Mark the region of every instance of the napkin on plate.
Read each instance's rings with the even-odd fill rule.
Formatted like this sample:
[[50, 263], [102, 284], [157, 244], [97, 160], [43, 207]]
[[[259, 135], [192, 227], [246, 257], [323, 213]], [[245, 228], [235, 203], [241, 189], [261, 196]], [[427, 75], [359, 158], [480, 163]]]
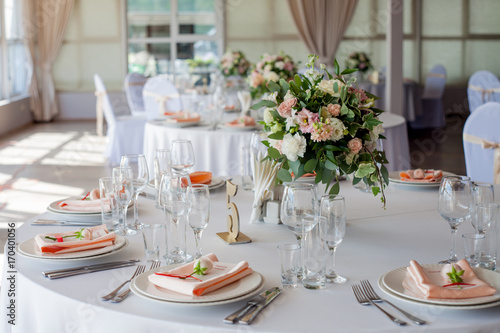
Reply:
[[227, 122], [225, 125], [229, 127], [240, 127], [255, 126], [256, 124], [256, 122], [254, 118], [249, 116], [243, 115], [245, 116], [240, 116], [234, 120], [230, 122]]
[[219, 262], [217, 257], [212, 253], [201, 258], [208, 259], [213, 262], [213, 269], [209, 271], [206, 275], [194, 275], [197, 279], [191, 278], [181, 279], [177, 277], [164, 276], [158, 274], [181, 275], [188, 275], [192, 273], [194, 269], [195, 262], [188, 263], [168, 271], [154, 273], [148, 276], [150, 282], [159, 287], [183, 294], [189, 295], [200, 296], [211, 292], [237, 281], [253, 272], [246, 261], [242, 261], [237, 264]]
[[115, 238], [116, 236], [114, 232], [109, 232], [104, 224], [95, 227], [83, 228], [70, 232], [59, 233], [39, 234], [34, 237], [39, 251], [43, 253], [51, 253], [55, 254], [76, 252], [109, 246], [114, 244]]
[[189, 174], [190, 180], [192, 184], [210, 184], [212, 179], [212, 173], [210, 172], [202, 171], [198, 171]]
[[200, 115], [197, 113], [188, 113], [180, 112], [178, 116], [174, 116], [174, 117], [167, 119], [167, 122], [171, 123], [175, 123], [194, 122], [198, 122], [200, 119]]
[[473, 298], [477, 297], [490, 296], [496, 294], [496, 289], [492, 287], [477, 277], [472, 269], [466, 260], [463, 259], [454, 264], [457, 271], [464, 270], [463, 276], [461, 275], [463, 282], [472, 285], [460, 285], [461, 289], [456, 286], [442, 287], [451, 283], [446, 273], [451, 271], [451, 265], [445, 265], [441, 271], [429, 271], [424, 269], [418, 262], [411, 260], [410, 265], [407, 269], [407, 273], [403, 283], [405, 290], [421, 298], [459, 299]]
[[[64, 210], [70, 211], [91, 212], [101, 212], [101, 201], [98, 189], [92, 189], [84, 198], [80, 199], [70, 199], [64, 200], [58, 203], [59, 209]], [[111, 210], [110, 203], [109, 199], [102, 199], [105, 206], [104, 207], [107, 211]]]
[[442, 170], [438, 170], [430, 169], [425, 170], [418, 168], [420, 169], [410, 170], [400, 172], [400, 177], [402, 181], [417, 182], [439, 182], [443, 176]]

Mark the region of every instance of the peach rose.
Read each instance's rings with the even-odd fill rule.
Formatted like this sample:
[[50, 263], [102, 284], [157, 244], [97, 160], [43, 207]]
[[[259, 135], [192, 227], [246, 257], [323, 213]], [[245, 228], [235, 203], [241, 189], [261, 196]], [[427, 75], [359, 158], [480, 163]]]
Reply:
[[251, 75], [251, 83], [254, 88], [258, 87], [259, 86], [264, 82], [264, 78], [263, 75], [256, 71], [253, 71]]
[[297, 101], [297, 98], [294, 97], [284, 101], [278, 106], [277, 110], [279, 114], [283, 117], [287, 117], [285, 118], [291, 117], [292, 113], [292, 107], [296, 105]]
[[339, 116], [341, 108], [342, 107], [338, 104], [328, 104], [327, 107], [328, 112], [333, 116], [335, 117]]
[[352, 153], [357, 154], [362, 148], [362, 143], [361, 139], [357, 138], [353, 138], [355, 139], [350, 140], [347, 145], [349, 149]]

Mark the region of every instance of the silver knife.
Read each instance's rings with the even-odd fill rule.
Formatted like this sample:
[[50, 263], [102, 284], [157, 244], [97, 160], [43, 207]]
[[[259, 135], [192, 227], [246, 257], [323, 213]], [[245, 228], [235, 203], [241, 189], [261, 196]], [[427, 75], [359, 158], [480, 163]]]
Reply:
[[228, 324], [233, 324], [235, 323], [252, 309], [261, 303], [265, 303], [269, 297], [271, 297], [276, 291], [276, 290], [280, 291], [278, 287], [273, 287], [269, 289], [256, 296], [247, 302], [245, 306], [228, 316], [223, 321]]
[[250, 325], [251, 323], [260, 312], [279, 295], [281, 291], [282, 290], [276, 287], [274, 291], [267, 295], [265, 299], [254, 307], [252, 310], [239, 319], [239, 323], [247, 325]]
[[50, 279], [56, 279], [73, 276], [90, 273], [106, 270], [107, 270], [126, 267], [135, 265], [134, 261], [129, 263], [114, 265], [110, 265], [96, 268], [88, 269], [77, 270], [64, 273], [59, 273], [53, 274], [46, 276]]
[[141, 261], [138, 259], [133, 259], [131, 260], [119, 261], [103, 263], [99, 264], [92, 265], [88, 265], [76, 267], [50, 271], [42, 272], [43, 275], [46, 276], [53, 274], [63, 273], [80, 270], [87, 269], [99, 268], [101, 267], [117, 265], [131, 263], [135, 263]]
[[93, 226], [102, 224], [102, 222], [100, 221], [76, 221], [56, 220], [43, 219], [39, 219], [31, 222], [31, 225], [58, 225], [79, 226]]

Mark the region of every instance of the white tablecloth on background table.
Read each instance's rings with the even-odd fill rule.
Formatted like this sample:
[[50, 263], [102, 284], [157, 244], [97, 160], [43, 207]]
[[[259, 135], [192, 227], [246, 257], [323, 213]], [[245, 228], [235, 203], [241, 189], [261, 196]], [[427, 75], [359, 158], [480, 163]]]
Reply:
[[[404, 82], [403, 117], [409, 122], [414, 121], [417, 115], [421, 115], [422, 113], [421, 99], [420, 95], [419, 86], [415, 81], [411, 81], [405, 80]], [[376, 101], [376, 107], [380, 109], [386, 110], [385, 95], [386, 88], [385, 82], [374, 84], [368, 81], [358, 83], [359, 87], [379, 97], [380, 99]]]
[[389, 171], [393, 171], [410, 169], [411, 164], [410, 160], [409, 143], [405, 119], [401, 116], [385, 112], [380, 115], [380, 120], [383, 121], [383, 126], [385, 130], [383, 134], [387, 139], [382, 141], [383, 147], [389, 164], [386, 166]]
[[[240, 162], [241, 148], [250, 145], [254, 131], [239, 131], [218, 129], [214, 131], [208, 126], [199, 126], [180, 128], [164, 126], [164, 125], [148, 122], [145, 127], [144, 142], [144, 153], [147, 159], [151, 177], [153, 171], [154, 149], [169, 148], [172, 141], [176, 139], [186, 139], [191, 140], [193, 146], [195, 157], [195, 164], [190, 171], [208, 171], [212, 172], [214, 176], [227, 176], [241, 173]], [[240, 114], [235, 113], [234, 117]]]
[[[434, 263], [448, 257], [450, 227], [437, 211], [437, 188], [421, 189], [392, 185], [387, 189], [387, 210], [382, 209], [380, 199], [354, 189], [345, 180], [341, 185], [341, 192], [346, 198], [348, 224], [345, 237], [337, 251], [337, 271], [349, 279], [344, 285], [329, 285], [325, 290], [307, 290], [301, 287], [291, 290], [284, 290], [280, 296], [260, 314], [250, 327], [224, 324], [222, 319], [246, 303], [244, 301], [214, 306], [190, 306], [150, 301], [133, 294], [123, 302], [118, 304], [100, 301], [99, 297], [107, 293], [132, 274], [136, 268], [131, 267], [50, 281], [41, 275], [42, 271], [78, 266], [84, 262], [45, 262], [16, 255], [16, 327], [4, 326], [15, 332], [194, 332], [331, 332], [500, 332], [500, 307], [471, 310], [442, 309], [421, 304], [408, 303], [382, 293], [377, 286], [377, 280], [384, 274], [396, 268], [407, 266], [412, 258], [423, 264]], [[202, 239], [202, 247], [205, 253], [214, 252], [221, 261], [232, 262], [247, 260], [252, 268], [264, 276], [264, 289], [280, 285], [279, 259], [276, 248], [278, 244], [295, 242], [294, 234], [282, 225], [249, 224], [252, 192], [239, 191], [233, 201], [238, 206], [242, 223], [240, 230], [252, 239], [252, 243], [228, 246], [214, 235], [226, 229], [226, 194], [222, 189], [211, 193], [211, 219]], [[356, 302], [351, 289], [351, 283], [358, 283], [363, 279], [368, 279], [379, 293], [404, 309], [428, 321], [428, 325], [421, 327], [412, 324], [399, 328], [371, 306], [361, 306]], [[85, 261], [86, 264], [143, 257], [143, 245], [141, 235], [128, 236], [130, 243], [124, 251], [105, 258]], [[154, 201], [141, 197], [139, 215], [144, 223], [162, 222], [162, 214], [154, 206]], [[35, 227], [27, 223], [17, 229], [16, 240], [22, 242], [33, 237], [38, 233], [72, 229], [70, 227]], [[3, 316], [5, 320], [8, 285], [6, 280], [7, 258], [5, 256], [1, 293]], [[188, 229], [188, 252], [194, 253], [194, 238]], [[468, 221], [460, 226], [459, 234], [473, 231]], [[457, 243], [458, 257], [463, 257], [462, 243]], [[382, 304], [385, 309], [396, 314], [392, 308]], [[43, 213], [42, 217], [55, 217], [49, 213]]]

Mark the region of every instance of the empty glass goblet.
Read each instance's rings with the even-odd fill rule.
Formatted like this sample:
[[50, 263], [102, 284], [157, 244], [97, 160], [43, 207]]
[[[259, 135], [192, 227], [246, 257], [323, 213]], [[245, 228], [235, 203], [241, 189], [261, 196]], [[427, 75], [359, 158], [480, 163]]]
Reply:
[[134, 221], [130, 227], [135, 230], [140, 229], [141, 225], [139, 221], [138, 214], [138, 197], [140, 193], [145, 187], [148, 181], [149, 181], [148, 168], [146, 160], [145, 155], [139, 154], [128, 154], [122, 156], [120, 166], [130, 167], [132, 171], [133, 186], [134, 192], [133, 200], [134, 212]]
[[188, 188], [188, 193], [187, 195], [190, 206], [188, 214], [188, 219], [190, 227], [192, 228], [195, 236], [196, 250], [195, 259], [202, 257], [201, 244], [201, 239], [202, 233], [208, 224], [210, 215], [210, 197], [208, 185], [194, 184]]
[[127, 224], [127, 209], [133, 197], [134, 192], [133, 187], [132, 171], [130, 167], [115, 167], [112, 172], [113, 182], [113, 187], [114, 197], [119, 207], [119, 222], [117, 230], [115, 232], [119, 235], [130, 235], [137, 234], [135, 230], [129, 228]]
[[440, 214], [449, 224], [451, 228], [451, 241], [452, 245], [449, 258], [438, 263], [442, 264], [453, 263], [458, 261], [455, 251], [456, 235], [458, 228], [461, 224], [471, 216], [472, 208], [471, 182], [469, 177], [461, 176], [448, 176], [443, 178], [440, 185], [439, 194], [438, 209]]
[[[303, 234], [303, 217], [309, 215], [314, 215], [315, 210], [316, 196], [314, 185], [305, 183], [287, 183], [284, 188], [283, 197], [281, 205], [281, 222], [295, 234], [298, 244], [300, 245]], [[314, 226], [313, 225], [304, 227], [306, 232], [311, 230]]]
[[174, 170], [179, 172], [183, 171], [188, 172], [191, 167], [195, 164], [195, 159], [194, 152], [192, 144], [190, 140], [174, 140], [171, 144], [171, 166]]

